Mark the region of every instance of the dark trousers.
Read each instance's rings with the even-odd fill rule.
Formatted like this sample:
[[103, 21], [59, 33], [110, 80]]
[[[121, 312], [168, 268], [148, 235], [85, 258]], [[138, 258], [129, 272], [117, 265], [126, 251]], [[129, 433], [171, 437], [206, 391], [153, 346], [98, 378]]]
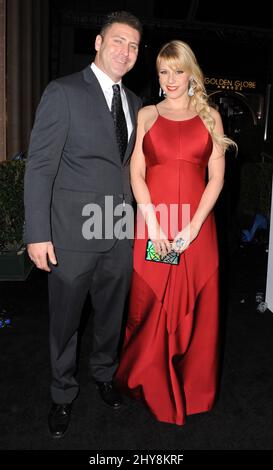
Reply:
[[77, 252], [55, 249], [58, 262], [56, 267], [52, 266], [52, 271], [49, 275], [49, 303], [50, 325], [50, 348], [52, 375], [51, 396], [54, 403], [70, 403], [78, 394], [79, 386], [75, 378], [77, 346], [77, 337], [82, 309], [88, 293], [90, 291], [94, 327], [91, 342], [90, 368], [92, 377], [97, 381], [111, 381], [118, 364], [117, 349], [119, 344], [124, 307], [130, 284], [132, 268], [132, 248], [126, 238], [125, 240], [118, 240], [110, 251], [103, 253], [95, 253]]

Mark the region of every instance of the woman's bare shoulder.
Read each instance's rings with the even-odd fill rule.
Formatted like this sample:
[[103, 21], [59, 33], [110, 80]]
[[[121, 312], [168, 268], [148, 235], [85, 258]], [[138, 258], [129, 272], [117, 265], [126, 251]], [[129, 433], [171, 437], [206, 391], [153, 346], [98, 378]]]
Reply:
[[138, 113], [138, 117], [142, 120], [146, 121], [152, 118], [156, 115], [158, 114], [156, 109], [155, 105], [148, 105], [150, 106], [146, 106], [140, 109]]

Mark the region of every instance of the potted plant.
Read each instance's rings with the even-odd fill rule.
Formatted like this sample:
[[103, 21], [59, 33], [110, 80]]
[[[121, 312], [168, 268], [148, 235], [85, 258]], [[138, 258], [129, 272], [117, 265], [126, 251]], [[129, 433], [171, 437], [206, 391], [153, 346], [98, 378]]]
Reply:
[[28, 277], [33, 265], [27, 254], [26, 248], [23, 243], [24, 208], [23, 199], [24, 173], [25, 169], [25, 161], [6, 161], [0, 163], [0, 281], [24, 280]]

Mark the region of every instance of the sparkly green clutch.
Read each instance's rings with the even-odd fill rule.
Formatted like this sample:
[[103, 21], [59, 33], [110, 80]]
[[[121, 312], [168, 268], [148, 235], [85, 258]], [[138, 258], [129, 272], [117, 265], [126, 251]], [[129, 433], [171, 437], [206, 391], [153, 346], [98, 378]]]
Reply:
[[168, 264], [177, 265], [179, 264], [180, 258], [180, 254], [176, 252], [172, 249], [166, 256], [162, 257], [157, 253], [156, 252], [153, 244], [151, 240], [147, 240], [145, 260]]

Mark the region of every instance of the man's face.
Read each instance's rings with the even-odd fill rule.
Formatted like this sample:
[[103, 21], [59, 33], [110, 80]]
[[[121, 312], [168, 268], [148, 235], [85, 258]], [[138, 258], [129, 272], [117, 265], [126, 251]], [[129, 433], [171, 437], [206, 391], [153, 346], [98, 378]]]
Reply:
[[95, 64], [115, 82], [117, 82], [130, 70], [131, 70], [135, 63], [137, 58], [140, 39], [140, 35], [137, 30], [125, 24], [119, 23], [114, 23], [106, 30], [103, 36], [99, 35], [96, 37], [95, 46], [97, 53], [95, 59]]

